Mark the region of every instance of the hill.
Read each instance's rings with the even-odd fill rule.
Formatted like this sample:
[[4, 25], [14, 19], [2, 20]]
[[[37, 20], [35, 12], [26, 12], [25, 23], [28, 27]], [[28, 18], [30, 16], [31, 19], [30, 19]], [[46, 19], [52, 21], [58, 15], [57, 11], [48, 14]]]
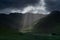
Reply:
[[60, 33], [60, 11], [52, 11], [50, 14], [45, 17], [41, 19], [40, 20], [34, 27], [34, 31], [38, 33]]

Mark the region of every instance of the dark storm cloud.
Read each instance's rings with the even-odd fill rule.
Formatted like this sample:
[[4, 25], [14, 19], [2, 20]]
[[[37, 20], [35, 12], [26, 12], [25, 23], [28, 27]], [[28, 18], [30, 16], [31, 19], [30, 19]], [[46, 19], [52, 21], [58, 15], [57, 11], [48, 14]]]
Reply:
[[51, 11], [56, 10], [60, 10], [60, 0], [45, 0], [46, 4], [47, 10]]
[[15, 8], [19, 8], [23, 7], [27, 5], [31, 5], [37, 3], [39, 1], [35, 0], [0, 0], [0, 9], [9, 8], [10, 7]]

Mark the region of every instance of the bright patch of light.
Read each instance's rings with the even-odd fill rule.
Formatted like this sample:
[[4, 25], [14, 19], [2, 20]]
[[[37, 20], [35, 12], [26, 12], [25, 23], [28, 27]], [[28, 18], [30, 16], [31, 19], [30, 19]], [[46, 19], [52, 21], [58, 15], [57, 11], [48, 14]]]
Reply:
[[40, 0], [40, 3], [39, 1], [38, 5], [33, 6], [29, 6], [25, 7], [22, 11], [22, 13], [29, 13], [27, 12], [36, 13], [41, 13], [39, 14], [43, 13], [41, 14], [47, 14], [48, 12], [46, 10], [45, 4], [46, 5], [44, 1], [45, 0]]
[[26, 13], [29, 12], [35, 8], [32, 6], [28, 6], [26, 7], [22, 10], [22, 13]]

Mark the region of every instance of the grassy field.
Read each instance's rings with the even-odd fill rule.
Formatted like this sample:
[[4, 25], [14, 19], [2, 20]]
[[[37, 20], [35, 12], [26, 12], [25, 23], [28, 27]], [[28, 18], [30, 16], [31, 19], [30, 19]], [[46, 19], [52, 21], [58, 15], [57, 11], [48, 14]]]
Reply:
[[44, 36], [34, 35], [27, 33], [13, 33], [9, 32], [11, 33], [0, 33], [0, 40], [60, 40], [60, 36]]
[[34, 35], [34, 32], [33, 34], [31, 33], [22, 33], [16, 32], [8, 29], [4, 30], [6, 29], [2, 30], [4, 29], [0, 30], [0, 40], [60, 40], [60, 36], [59, 35], [57, 36], [46, 36]]

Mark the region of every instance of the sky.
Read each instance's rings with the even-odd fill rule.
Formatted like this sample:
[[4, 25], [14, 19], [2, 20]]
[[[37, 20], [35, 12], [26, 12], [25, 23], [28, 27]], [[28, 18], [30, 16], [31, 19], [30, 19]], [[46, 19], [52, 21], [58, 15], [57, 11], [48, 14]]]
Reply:
[[[47, 13], [52, 11], [55, 10], [60, 10], [60, 0], [43, 0], [43, 4], [42, 2], [43, 6], [41, 4], [41, 0], [0, 0], [0, 13], [7, 13], [14, 12], [25, 13], [29, 12], [36, 13], [44, 12], [44, 14], [48, 14]], [[41, 6], [42, 6], [42, 7], [41, 8]], [[42, 10], [43, 10], [43, 11], [42, 12]]]

